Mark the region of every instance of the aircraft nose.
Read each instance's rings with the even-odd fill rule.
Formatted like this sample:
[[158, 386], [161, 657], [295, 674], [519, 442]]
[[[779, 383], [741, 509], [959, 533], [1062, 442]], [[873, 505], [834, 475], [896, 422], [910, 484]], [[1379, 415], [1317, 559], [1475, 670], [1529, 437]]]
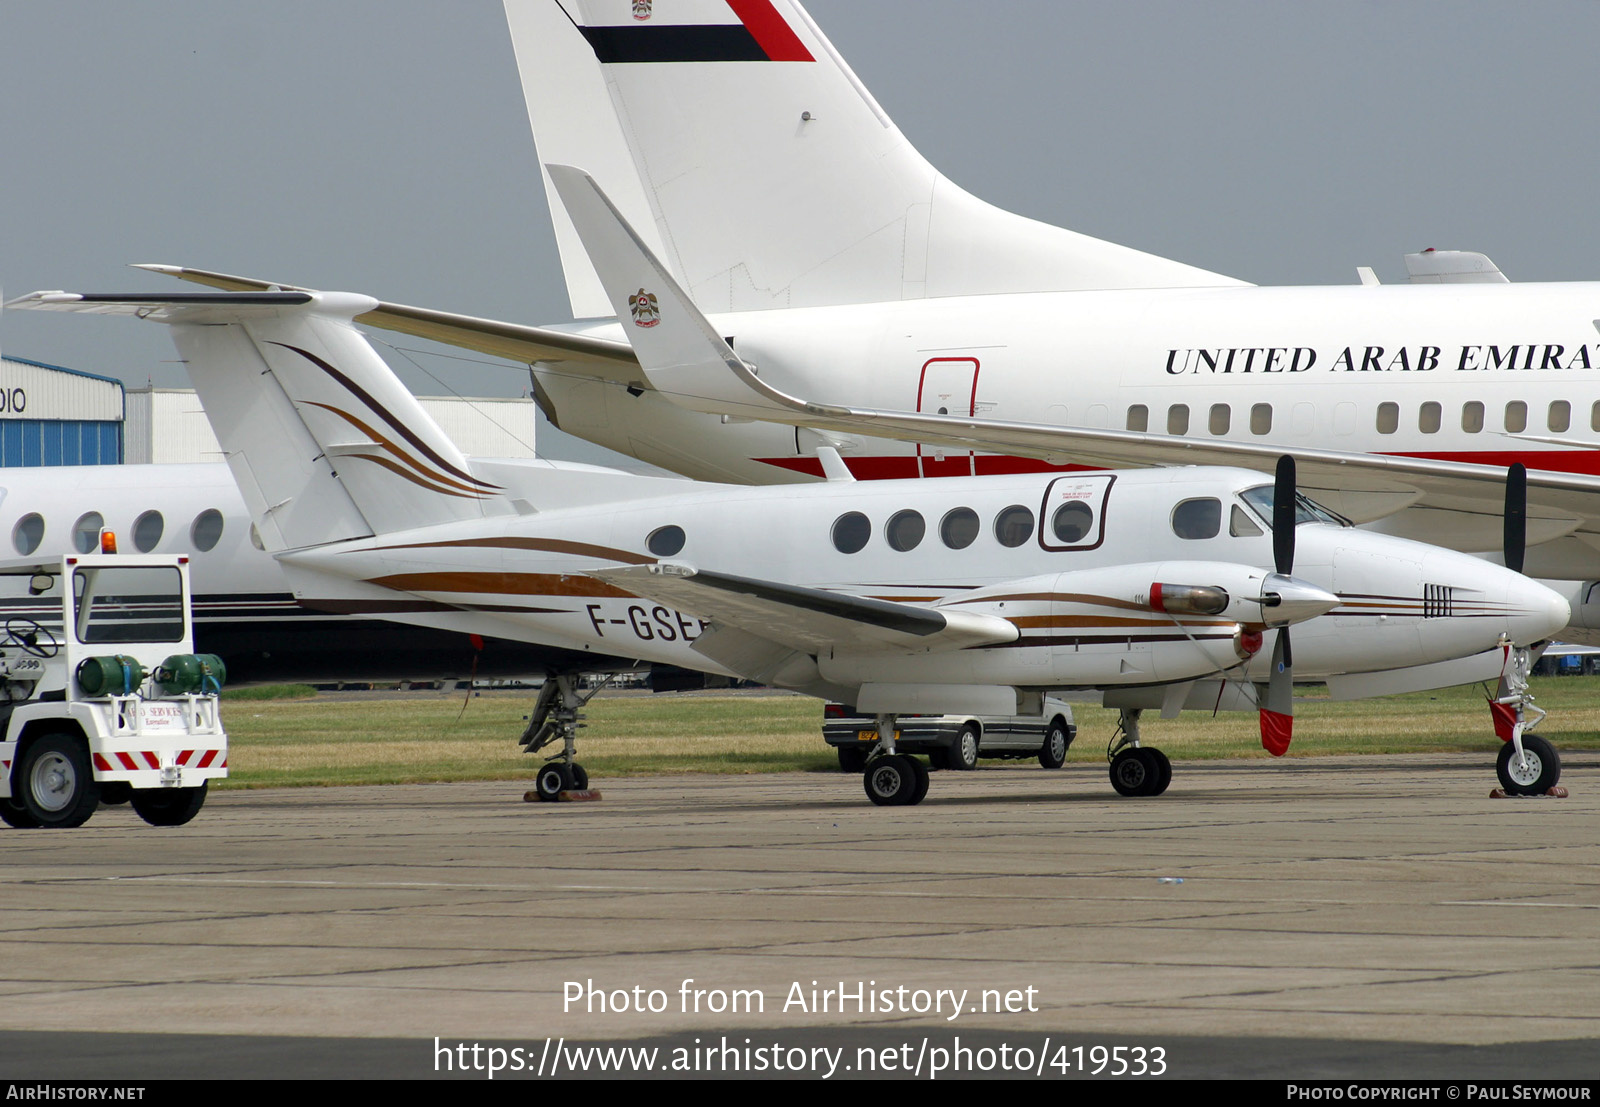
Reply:
[[1515, 644], [1524, 645], [1554, 637], [1571, 621], [1571, 608], [1565, 597], [1531, 579], [1518, 574], [1513, 574], [1506, 593], [1508, 633]]

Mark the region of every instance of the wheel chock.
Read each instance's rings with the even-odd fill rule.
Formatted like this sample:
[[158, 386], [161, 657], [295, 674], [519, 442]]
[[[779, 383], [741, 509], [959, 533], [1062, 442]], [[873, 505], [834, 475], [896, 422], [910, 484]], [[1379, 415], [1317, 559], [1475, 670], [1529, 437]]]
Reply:
[[1508, 794], [1504, 788], [1496, 787], [1490, 791], [1490, 798], [1534, 799], [1539, 798], [1567, 798], [1569, 794], [1566, 788], [1556, 784], [1542, 793], [1532, 796]]

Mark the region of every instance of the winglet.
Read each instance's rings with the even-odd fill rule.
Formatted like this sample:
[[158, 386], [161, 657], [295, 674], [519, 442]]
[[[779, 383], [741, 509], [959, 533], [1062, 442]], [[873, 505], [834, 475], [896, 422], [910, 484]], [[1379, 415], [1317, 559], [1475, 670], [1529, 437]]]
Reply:
[[646, 376], [663, 397], [692, 410], [751, 416], [804, 404], [761, 384], [753, 371], [732, 349], [591, 177], [578, 168], [548, 164], [547, 169]]

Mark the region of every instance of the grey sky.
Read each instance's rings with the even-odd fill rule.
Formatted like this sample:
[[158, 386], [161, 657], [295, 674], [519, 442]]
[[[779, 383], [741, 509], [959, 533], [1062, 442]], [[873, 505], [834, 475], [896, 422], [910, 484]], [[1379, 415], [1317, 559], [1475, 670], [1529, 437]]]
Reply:
[[[1594, 279], [1600, 99], [1594, 92], [1593, 44], [1600, 39], [1600, 4], [1581, 2], [1472, 3], [1004, 0], [809, 0], [810, 12], [911, 140], [953, 180], [989, 201], [1053, 223], [1264, 284], [1352, 283], [1356, 265], [1374, 265], [1385, 280], [1403, 279], [1400, 254], [1427, 246], [1484, 250], [1514, 281]], [[370, 293], [382, 298], [528, 323], [565, 322], [569, 313], [499, 0], [141, 0], [137, 3], [0, 0], [0, 145], [5, 167], [0, 223], [0, 280], [8, 297], [38, 288], [159, 290], [174, 284], [123, 267], [131, 261], [169, 262]], [[4, 352], [156, 384], [183, 384], [162, 329], [109, 320], [7, 314], [0, 326]], [[518, 393], [520, 372], [430, 358], [427, 367], [462, 393]], [[445, 390], [402, 363], [395, 366], [419, 392]]]

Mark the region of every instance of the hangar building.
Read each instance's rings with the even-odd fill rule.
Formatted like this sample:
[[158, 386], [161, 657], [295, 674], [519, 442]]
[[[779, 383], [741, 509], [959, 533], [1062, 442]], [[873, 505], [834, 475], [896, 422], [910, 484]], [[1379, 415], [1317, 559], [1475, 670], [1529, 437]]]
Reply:
[[0, 359], [0, 467], [114, 464], [123, 461], [124, 385], [116, 379], [10, 356]]

